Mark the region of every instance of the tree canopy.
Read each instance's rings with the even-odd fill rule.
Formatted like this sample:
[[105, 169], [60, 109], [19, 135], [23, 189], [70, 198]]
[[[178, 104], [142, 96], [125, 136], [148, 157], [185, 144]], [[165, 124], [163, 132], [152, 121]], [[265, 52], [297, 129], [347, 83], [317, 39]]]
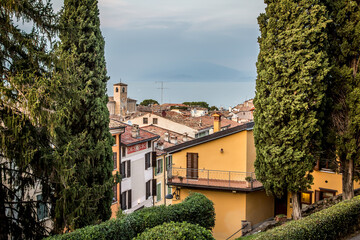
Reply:
[[256, 159], [255, 164], [256, 176], [263, 184], [267, 192], [279, 197], [288, 192], [292, 193], [293, 205], [293, 214], [295, 219], [300, 218], [300, 208], [297, 193], [310, 187], [313, 179], [311, 175], [320, 146], [321, 141], [324, 99], [326, 87], [325, 80], [329, 70], [329, 65], [325, 49], [326, 45], [326, 36], [325, 29], [328, 22], [325, 16], [325, 7], [320, 5], [317, 0], [304, 0], [298, 1], [281, 0], [277, 1], [266, 1], [267, 5], [265, 13], [261, 14], [258, 19], [261, 35], [258, 40], [260, 48], [257, 65], [256, 96], [254, 100], [255, 110], [254, 119], [255, 123], [254, 132], [256, 151]]
[[104, 40], [101, 34], [98, 4], [97, 0], [86, 0], [82, 1], [70, 0], [65, 0], [60, 21], [60, 37], [61, 43], [59, 49], [61, 64], [60, 69], [64, 82], [64, 89], [71, 98], [59, 104], [57, 110], [58, 114], [57, 125], [55, 132], [56, 157], [59, 161], [59, 169], [65, 169], [59, 173], [56, 190], [59, 194], [56, 199], [55, 210], [55, 221], [56, 231], [61, 232], [63, 228], [73, 229], [109, 219], [111, 215], [111, 207], [113, 192], [114, 179], [112, 175], [113, 166], [112, 153], [113, 138], [109, 131], [109, 114], [106, 104], [108, 100], [106, 93], [106, 85], [108, 80], [104, 52]]
[[158, 106], [159, 104], [156, 100], [150, 99], [147, 99], [143, 100], [140, 104], [140, 105], [145, 106], [157, 104]]
[[[52, 74], [52, 55], [49, 49], [55, 29], [56, 19], [49, 1], [34, 0], [30, 1], [15, 1], [5, 0], [0, 2], [0, 59], [1, 63], [0, 72], [1, 79], [0, 88], [0, 137], [1, 141], [0, 150], [0, 239], [37, 239], [47, 234], [51, 230], [46, 228], [44, 222], [39, 221], [37, 209], [41, 206], [45, 211], [53, 195], [49, 179], [53, 171], [51, 154], [52, 154], [50, 129], [52, 128], [52, 114], [56, 101], [53, 96], [57, 89], [58, 79]], [[32, 31], [25, 31], [20, 28], [22, 21], [33, 26]]]
[[201, 107], [209, 109], [209, 104], [207, 102], [201, 101], [196, 102], [192, 101], [194, 102], [183, 102], [182, 104], [194, 107]]

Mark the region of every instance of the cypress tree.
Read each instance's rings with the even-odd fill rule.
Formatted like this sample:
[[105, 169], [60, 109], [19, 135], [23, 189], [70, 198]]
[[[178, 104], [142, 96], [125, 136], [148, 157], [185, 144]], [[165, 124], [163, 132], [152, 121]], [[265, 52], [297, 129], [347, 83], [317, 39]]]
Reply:
[[[52, 196], [50, 177], [53, 168], [52, 161], [49, 157], [51, 153], [49, 128], [51, 121], [51, 114], [54, 104], [53, 94], [56, 87], [51, 75], [52, 63], [51, 53], [47, 50], [55, 29], [54, 23], [56, 19], [49, 1], [34, 0], [30, 1], [24, 0], [20, 1], [4, 0], [0, 2], [0, 59], [1, 63], [0, 72], [0, 138], [1, 142], [0, 149], [0, 239], [39, 239], [48, 234], [49, 230], [37, 217], [37, 206], [49, 203]], [[22, 21], [33, 26], [32, 31], [25, 31], [20, 28]], [[38, 193], [43, 194], [41, 199], [35, 198]]]
[[311, 174], [319, 151], [322, 134], [321, 128], [323, 115], [324, 97], [326, 88], [325, 79], [329, 69], [329, 65], [325, 48], [326, 33], [324, 31], [328, 22], [325, 16], [325, 7], [319, 5], [317, 0], [266, 0], [266, 11], [258, 17], [261, 35], [258, 40], [260, 48], [257, 65], [256, 95], [254, 100], [255, 110], [254, 119], [255, 123], [254, 134], [257, 155], [255, 163], [256, 176], [263, 184], [268, 193], [280, 197], [287, 192], [291, 193], [293, 201], [293, 217], [298, 220], [301, 216], [298, 192], [309, 188], [313, 178]]
[[[358, 179], [359, 173], [355, 174], [354, 169], [359, 169], [360, 159], [360, 77], [358, 73], [360, 54], [360, 2], [352, 0], [325, 0], [324, 2], [328, 10], [332, 22], [329, 26], [328, 34], [329, 36], [329, 47], [328, 51], [332, 66], [332, 70], [329, 78], [327, 95], [329, 100], [330, 123], [329, 134], [332, 138], [336, 150], [333, 155], [337, 157], [339, 165], [339, 169], [342, 174], [343, 189], [343, 199], [350, 199], [354, 196], [353, 185], [354, 179]], [[332, 151], [330, 148], [326, 150]]]
[[109, 219], [111, 215], [112, 190], [113, 182], [112, 172], [113, 168], [112, 151], [113, 139], [109, 131], [109, 114], [107, 106], [106, 84], [108, 80], [106, 69], [104, 53], [104, 40], [101, 34], [98, 4], [97, 0], [65, 0], [60, 21], [60, 37], [61, 43], [59, 48], [61, 63], [61, 69], [65, 85], [64, 90], [71, 99], [60, 103], [58, 107], [58, 122], [55, 137], [57, 158], [60, 165], [59, 169], [65, 170], [58, 173], [57, 197], [55, 213], [55, 219], [56, 231], [60, 232], [64, 229], [74, 229]]

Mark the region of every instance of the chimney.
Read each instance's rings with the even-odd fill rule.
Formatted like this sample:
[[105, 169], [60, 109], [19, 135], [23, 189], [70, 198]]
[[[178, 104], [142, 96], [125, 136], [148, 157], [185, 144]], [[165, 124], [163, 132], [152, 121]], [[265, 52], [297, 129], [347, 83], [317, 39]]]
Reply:
[[184, 142], [188, 141], [188, 137], [187, 139], [188, 135], [186, 132], [185, 132], [183, 136], [183, 142]]
[[199, 123], [198, 125], [200, 126], [198, 127], [202, 127], [202, 119], [200, 117]]
[[139, 138], [140, 136], [139, 129], [139, 125], [135, 124], [132, 125], [132, 129], [131, 133], [133, 138]]
[[170, 142], [169, 135], [169, 133], [167, 132], [165, 132], [164, 137], [164, 141], [169, 142]]
[[175, 136], [171, 136], [170, 139], [171, 139], [170, 142], [176, 145], [177, 143], [177, 137]]
[[211, 116], [214, 118], [214, 122], [213, 126], [214, 130], [214, 133], [220, 131], [221, 129], [221, 115], [219, 113], [215, 113]]
[[163, 150], [164, 146], [162, 141], [158, 141], [157, 144], [157, 149], [162, 150]]

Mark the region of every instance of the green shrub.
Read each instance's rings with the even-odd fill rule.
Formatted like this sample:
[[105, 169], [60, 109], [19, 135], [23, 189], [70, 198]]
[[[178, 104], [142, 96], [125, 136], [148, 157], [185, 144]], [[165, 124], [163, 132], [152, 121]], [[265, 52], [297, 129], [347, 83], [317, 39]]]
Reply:
[[256, 237], [255, 240], [272, 239], [280, 240], [284, 239], [300, 240], [327, 239], [327, 240], [336, 239], [347, 236], [359, 227], [360, 219], [360, 195], [350, 200], [341, 202], [327, 209], [322, 210], [300, 220], [290, 222], [279, 227], [270, 230]]
[[203, 195], [199, 193], [194, 193], [189, 196], [181, 203], [169, 206], [160, 206], [145, 208], [127, 215], [120, 219], [113, 219], [105, 222], [98, 225], [88, 226], [66, 234], [49, 237], [48, 240], [79, 239], [89, 240], [94, 239], [119, 239], [123, 240], [128, 239], [132, 239], [149, 228], [152, 228], [167, 222], [186, 222], [199, 225], [210, 230], [215, 226], [215, 215], [213, 203]]
[[210, 231], [198, 225], [192, 224], [185, 222], [180, 223], [170, 222], [171, 223], [166, 223], [147, 230], [143, 233], [139, 234], [136, 240], [164, 240], [162, 239], [180, 240], [197, 239], [201, 240], [214, 239]]

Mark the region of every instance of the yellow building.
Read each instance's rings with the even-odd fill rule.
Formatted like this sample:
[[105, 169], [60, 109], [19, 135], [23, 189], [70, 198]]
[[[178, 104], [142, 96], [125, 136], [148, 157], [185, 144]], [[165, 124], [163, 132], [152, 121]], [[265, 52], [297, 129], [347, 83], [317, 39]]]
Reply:
[[[267, 196], [261, 183], [257, 181], [254, 172], [255, 150], [253, 134], [253, 122], [246, 124], [225, 130], [216, 132], [213, 134], [190, 141], [165, 149], [167, 153], [172, 155], [172, 165], [169, 169], [168, 174], [168, 185], [172, 186], [173, 196], [172, 203], [175, 204], [182, 202], [191, 192], [197, 192], [202, 193], [213, 201], [216, 215], [215, 226], [213, 230], [213, 234], [216, 239], [226, 239], [243, 227], [242, 224], [246, 221], [254, 225], [274, 216], [274, 198]], [[214, 116], [214, 129], [219, 130], [220, 126], [221, 116], [217, 115]], [[233, 240], [241, 235], [241, 231], [232, 237]]]
[[[301, 200], [300, 200], [302, 208], [303, 208], [320, 200], [322, 200], [342, 193], [342, 175], [329, 168], [328, 163], [322, 164], [318, 162], [312, 174], [314, 178], [313, 184], [310, 189], [306, 191], [301, 193]], [[286, 213], [284, 213], [288, 218], [292, 218], [292, 201], [291, 196], [292, 195], [288, 194], [286, 203], [287, 203]], [[358, 182], [354, 182], [354, 188], [359, 188], [360, 184]]]

